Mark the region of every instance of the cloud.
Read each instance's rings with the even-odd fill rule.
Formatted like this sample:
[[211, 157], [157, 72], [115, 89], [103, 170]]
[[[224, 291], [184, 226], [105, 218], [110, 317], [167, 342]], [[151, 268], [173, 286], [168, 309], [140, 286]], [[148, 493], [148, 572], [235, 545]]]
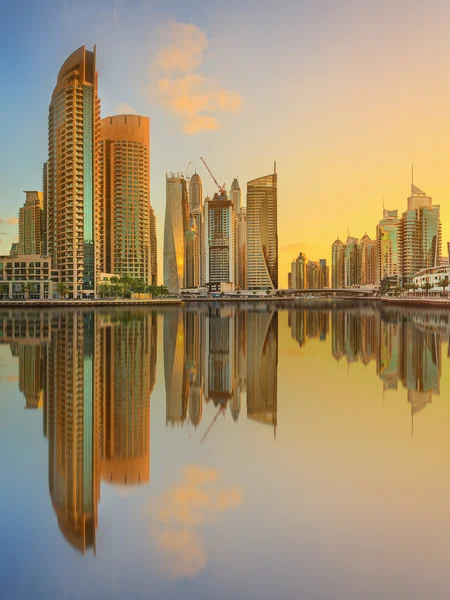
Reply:
[[117, 115], [122, 114], [138, 114], [138, 112], [135, 108], [130, 105], [126, 103], [120, 103], [115, 109], [113, 113]]
[[307, 244], [303, 244], [297, 243], [295, 244], [291, 244], [285, 245], [280, 248], [280, 251], [285, 252], [295, 252], [304, 251], [308, 248]]
[[6, 218], [6, 223], [10, 225], [17, 225], [18, 223], [18, 218], [8, 218], [7, 220]]
[[154, 62], [154, 66], [158, 73], [158, 90], [161, 103], [172, 112], [181, 120], [184, 132], [190, 134], [206, 131], [214, 131], [221, 127], [217, 117], [210, 113], [236, 112], [242, 104], [242, 97], [236, 92], [221, 88], [213, 78], [197, 73], [197, 69], [202, 65], [204, 57], [208, 44], [207, 34], [194, 24], [171, 21], [163, 27], [164, 39], [169, 40], [169, 44], [158, 53]]
[[0, 235], [5, 236], [8, 234], [5, 232], [0, 232]]
[[184, 469], [182, 480], [167, 492], [157, 499], [152, 507], [152, 512], [155, 518], [153, 535], [159, 548], [163, 563], [161, 569], [167, 577], [174, 579], [182, 577], [192, 577], [207, 565], [207, 555], [199, 529], [206, 523], [214, 521], [221, 513], [237, 508], [242, 502], [242, 496], [240, 490], [233, 488], [217, 488], [218, 476], [217, 470], [191, 466]]

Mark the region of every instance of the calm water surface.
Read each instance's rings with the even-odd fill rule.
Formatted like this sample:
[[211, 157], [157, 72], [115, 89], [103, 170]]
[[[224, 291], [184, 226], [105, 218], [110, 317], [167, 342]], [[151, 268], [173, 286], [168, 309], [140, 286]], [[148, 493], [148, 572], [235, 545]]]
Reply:
[[375, 306], [323, 309], [274, 310], [273, 306], [243, 307], [205, 305], [184, 309], [118, 311], [0, 311], [0, 597], [7, 599], [208, 599], [212, 598], [279, 599], [446, 599], [450, 598], [450, 386], [449, 353], [450, 313], [379, 308]]

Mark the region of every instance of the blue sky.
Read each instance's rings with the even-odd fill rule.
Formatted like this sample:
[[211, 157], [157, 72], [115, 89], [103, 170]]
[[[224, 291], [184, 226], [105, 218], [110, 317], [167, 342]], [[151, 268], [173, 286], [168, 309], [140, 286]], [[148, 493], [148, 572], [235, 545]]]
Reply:
[[[276, 158], [279, 176], [280, 283], [285, 284], [289, 262], [303, 249], [311, 260], [327, 257], [336, 233], [363, 236], [365, 228], [373, 238], [383, 196], [389, 208], [405, 209], [412, 161], [416, 166], [416, 182], [440, 204], [446, 241], [446, 222], [450, 219], [448, 170], [450, 45], [448, 38], [450, 7], [439, 0], [391, 3], [362, 0], [266, 1], [247, 0], [223, 3], [194, 0], [186, 2], [172, 0], [132, 1], [50, 0], [46, 2], [19, 1], [4, 7], [0, 29], [0, 64], [3, 81], [0, 108], [3, 117], [0, 150], [0, 252], [7, 252], [16, 234], [16, 225], [6, 222], [15, 218], [24, 198], [23, 189], [41, 189], [41, 169], [47, 155], [47, 119], [48, 105], [60, 65], [76, 47], [97, 45], [102, 116], [114, 114], [123, 104], [151, 118], [151, 201], [156, 211], [161, 259], [165, 198], [165, 172], [184, 170], [190, 160], [195, 160], [207, 194], [216, 191], [208, 175], [200, 165], [199, 157], [204, 156], [220, 180], [228, 183], [237, 175], [244, 190], [246, 181], [270, 172]], [[202, 97], [213, 104], [206, 116], [214, 119], [214, 131], [185, 132], [192, 120], [176, 114], [177, 85], [186, 77], [201, 78]], [[161, 70], [161, 52], [173, 46], [173, 24], [195, 29], [194, 41], [202, 46], [186, 69]], [[161, 78], [172, 77], [168, 95], [164, 98], [158, 89]]]

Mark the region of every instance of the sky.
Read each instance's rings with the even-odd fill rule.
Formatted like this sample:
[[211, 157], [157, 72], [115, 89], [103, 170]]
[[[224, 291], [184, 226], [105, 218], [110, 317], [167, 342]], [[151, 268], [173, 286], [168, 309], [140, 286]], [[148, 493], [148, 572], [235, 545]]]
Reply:
[[134, 111], [151, 118], [151, 200], [157, 219], [160, 281], [162, 277], [162, 252], [165, 200], [165, 172], [184, 171], [191, 160], [203, 180], [205, 193], [214, 194], [215, 186], [198, 159], [203, 155], [220, 181], [229, 185], [237, 175], [245, 196], [246, 182], [272, 172], [274, 159], [277, 163], [280, 285], [285, 287], [290, 263], [302, 250], [310, 260], [330, 259], [330, 248], [337, 235], [361, 237], [366, 230], [372, 238], [384, 207], [404, 211], [411, 181], [411, 166], [414, 162], [414, 181], [441, 206], [444, 243], [450, 237], [450, 179], [448, 174], [450, 127], [450, 42], [448, 37], [450, 6], [446, 1], [325, 0], [293, 1], [244, 0], [222, 3], [199, 0], [54, 0], [35, 2], [24, 0], [4, 6], [0, 30], [0, 47], [2, 136], [0, 146], [0, 253], [7, 253], [17, 236], [17, 213], [24, 200], [23, 190], [42, 189], [42, 163], [46, 160], [48, 106], [60, 66], [71, 52], [84, 44], [90, 49], [96, 43], [102, 116]]

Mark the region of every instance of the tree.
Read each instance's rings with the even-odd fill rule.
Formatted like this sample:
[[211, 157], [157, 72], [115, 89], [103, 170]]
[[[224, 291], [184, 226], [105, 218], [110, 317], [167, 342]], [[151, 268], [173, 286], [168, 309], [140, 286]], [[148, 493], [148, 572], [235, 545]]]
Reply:
[[65, 299], [69, 292], [70, 291], [68, 287], [65, 283], [61, 282], [56, 286], [56, 290], [59, 295], [61, 299]]
[[271, 294], [271, 289], [269, 286], [266, 290], [266, 294], [267, 296]]
[[37, 288], [36, 284], [29, 282], [25, 282], [22, 286], [23, 291], [26, 297], [26, 299], [30, 299], [31, 294], [35, 292]]
[[399, 296], [402, 290], [403, 289], [399, 286], [396, 286], [394, 289], [394, 294], [397, 298]]
[[140, 279], [135, 279], [132, 286], [133, 287], [133, 291], [139, 295], [140, 298], [140, 294], [145, 292], [146, 288], [145, 282], [144, 281]]
[[412, 285], [411, 283], [410, 289], [414, 290], [414, 294], [419, 288], [419, 285], [417, 283], [413, 283]]
[[101, 298], [110, 297], [111, 290], [111, 286], [108, 282], [104, 281], [98, 286], [98, 294]]
[[443, 278], [439, 279], [438, 284], [439, 286], [443, 288], [443, 295], [445, 296], [446, 289], [449, 285], [449, 278], [450, 277], [446, 276]]
[[428, 297], [429, 293], [429, 290], [433, 288], [435, 286], [429, 282], [425, 282], [421, 287], [424, 291], [426, 291]]
[[120, 278], [119, 282], [122, 286], [123, 290], [123, 297], [126, 298], [128, 294], [128, 292], [135, 282], [133, 278], [128, 275], [125, 275]]

